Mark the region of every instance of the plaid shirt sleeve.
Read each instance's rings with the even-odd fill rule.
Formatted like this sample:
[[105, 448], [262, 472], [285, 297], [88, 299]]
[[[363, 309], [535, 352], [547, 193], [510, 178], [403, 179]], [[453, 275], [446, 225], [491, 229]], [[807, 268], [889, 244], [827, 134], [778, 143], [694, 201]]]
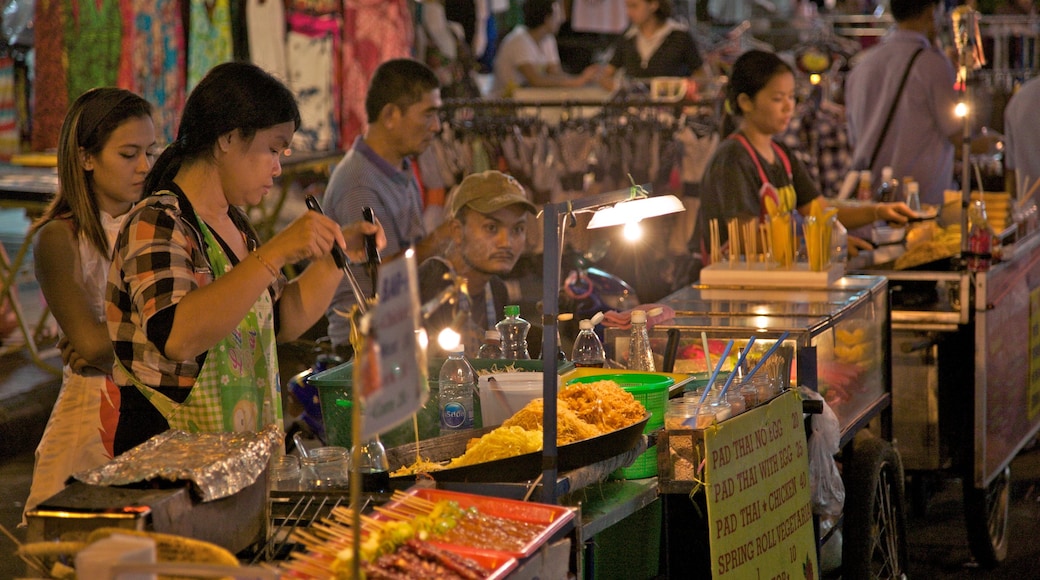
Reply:
[[[161, 195], [152, 197], [131, 212], [118, 239], [109, 282], [107, 314], [111, 334], [118, 359], [139, 380], [148, 386], [171, 387], [189, 387], [194, 384], [200, 366], [194, 361], [172, 361], [164, 357], [157, 347], [148, 340], [145, 330], [149, 319], [157, 312], [175, 304], [188, 292], [212, 280], [212, 272], [194, 231], [183, 221], [175, 196]], [[113, 374], [118, 385], [130, 385], [130, 379], [117, 368]]]

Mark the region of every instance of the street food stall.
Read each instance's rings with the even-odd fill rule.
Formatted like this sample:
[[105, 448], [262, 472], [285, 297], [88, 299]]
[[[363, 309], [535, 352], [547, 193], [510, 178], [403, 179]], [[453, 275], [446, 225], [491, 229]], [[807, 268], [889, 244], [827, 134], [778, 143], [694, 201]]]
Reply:
[[1002, 258], [986, 271], [971, 272], [959, 256], [943, 258], [901, 270], [869, 270], [888, 279], [892, 294], [893, 432], [910, 478], [910, 494], [919, 509], [926, 500], [927, 479], [930, 475], [948, 470], [963, 481], [965, 522], [972, 554], [982, 565], [993, 566], [1006, 557], [1011, 460], [1040, 431], [1040, 396], [1035, 349], [1040, 339], [1040, 235], [1021, 226], [1022, 238], [1002, 248]]
[[[701, 372], [709, 369], [705, 361], [705, 346], [710, 359], [720, 357], [716, 344], [732, 339], [741, 347], [756, 339], [747, 359], [753, 362], [769, 344], [782, 339], [786, 348], [777, 351], [781, 370], [775, 376], [783, 381], [783, 387], [801, 385], [819, 391], [838, 417], [846, 486], [843, 569], [847, 573], [873, 574], [899, 568], [906, 557], [905, 525], [902, 507], [902, 472], [897, 456], [889, 443], [891, 426], [886, 411], [892, 401], [888, 354], [889, 318], [887, 280], [879, 276], [843, 276], [831, 284], [815, 288], [789, 288], [695, 284], [678, 291], [659, 302], [675, 310], [675, 319], [655, 327], [650, 337], [663, 365], [665, 356], [674, 357], [674, 371]], [[669, 430], [658, 441], [659, 466], [658, 485], [665, 503], [665, 533], [671, 572], [706, 572], [704, 551], [711, 541], [691, 542], [685, 539], [703, 532], [689, 529], [696, 512], [687, 496], [706, 480], [677, 470], [675, 445], [682, 433]], [[607, 348], [617, 354], [627, 350], [627, 331], [606, 331]], [[877, 418], [877, 437], [855, 437]], [[753, 535], [754, 525], [741, 532]], [[817, 538], [822, 546], [829, 537]]]

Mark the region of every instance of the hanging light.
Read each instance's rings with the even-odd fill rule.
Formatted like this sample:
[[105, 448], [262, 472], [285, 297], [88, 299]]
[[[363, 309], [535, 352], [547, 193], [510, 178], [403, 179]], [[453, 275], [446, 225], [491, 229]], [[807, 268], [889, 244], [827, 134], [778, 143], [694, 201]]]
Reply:
[[685, 211], [685, 207], [675, 195], [667, 195], [648, 197], [643, 192], [642, 197], [635, 197], [619, 202], [614, 205], [597, 210], [586, 228], [592, 229], [636, 223], [644, 219]]

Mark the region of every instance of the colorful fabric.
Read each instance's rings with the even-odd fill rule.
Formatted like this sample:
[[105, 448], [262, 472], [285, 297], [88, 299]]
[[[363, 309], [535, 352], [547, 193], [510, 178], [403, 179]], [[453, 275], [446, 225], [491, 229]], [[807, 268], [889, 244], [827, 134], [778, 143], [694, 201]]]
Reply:
[[[301, 125], [294, 136], [292, 149], [303, 151], [327, 151], [335, 148], [333, 86], [334, 88], [335, 37], [328, 31], [317, 35], [293, 30], [288, 33], [287, 54], [288, 85], [296, 96], [301, 116]], [[338, 23], [329, 21], [338, 28]]]
[[35, 1], [34, 24], [34, 45], [36, 72], [33, 83], [32, 150], [39, 151], [56, 148], [62, 123], [69, 104], [64, 55], [65, 50], [64, 43], [63, 4], [55, 0]]
[[187, 70], [187, 90], [189, 92], [213, 66], [233, 60], [233, 45], [231, 21], [230, 0], [190, 0], [190, 11]]
[[367, 126], [367, 117], [364, 107], [364, 103], [368, 85], [375, 70], [380, 64], [390, 59], [410, 57], [414, 38], [411, 13], [408, 0], [345, 0], [343, 46], [340, 64], [342, 72], [339, 84], [342, 88], [340, 113], [341, 119], [339, 144], [344, 145], [353, 142], [356, 137], [364, 133]]
[[67, 86], [69, 103], [91, 88], [116, 85], [122, 51], [122, 17], [118, 0], [62, 0], [65, 47], [65, 56], [67, 60]]
[[176, 136], [176, 130], [186, 97], [185, 40], [181, 12], [182, 0], [124, 0], [123, 12], [125, 24], [123, 69], [120, 74], [120, 86], [137, 93], [153, 105], [155, 122], [160, 142], [172, 142]]

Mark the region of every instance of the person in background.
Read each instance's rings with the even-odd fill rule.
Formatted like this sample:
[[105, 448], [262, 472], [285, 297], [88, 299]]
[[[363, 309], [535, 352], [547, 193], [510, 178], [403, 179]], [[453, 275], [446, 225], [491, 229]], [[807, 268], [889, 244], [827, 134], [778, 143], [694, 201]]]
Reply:
[[[351, 149], [332, 172], [323, 197], [324, 212], [340, 224], [362, 220], [362, 207], [371, 207], [377, 220], [384, 224], [387, 232], [387, 254], [394, 255], [414, 245], [419, 262], [438, 251], [444, 226], [428, 236], [424, 223], [420, 188], [413, 169], [413, 159], [428, 147], [440, 125], [438, 113], [441, 101], [438, 79], [429, 67], [412, 59], [394, 59], [377, 67], [367, 92], [365, 106], [369, 124], [367, 131], [356, 139]], [[345, 360], [351, 355], [350, 343], [351, 321], [341, 313], [349, 313], [357, 301], [350, 286], [345, 280], [337, 290], [327, 314], [329, 338]], [[366, 297], [373, 298], [373, 281], [363, 267], [351, 267]]]
[[[343, 275], [330, 254], [334, 246], [342, 247], [351, 259], [364, 259], [364, 235], [375, 235], [378, 246], [387, 243], [379, 225], [360, 222], [344, 227], [318, 212], [307, 211], [265, 243], [261, 243], [241, 207], [258, 205], [281, 173], [281, 159], [301, 121], [294, 94], [277, 79], [251, 63], [239, 61], [216, 65], [195, 87], [186, 101], [175, 141], [159, 156], [144, 182], [144, 191], [152, 193], [130, 211], [117, 239], [106, 295], [108, 330], [115, 352], [113, 377], [120, 390], [120, 411], [114, 446], [117, 455], [170, 428], [199, 432], [256, 431], [272, 424], [281, 425], [281, 398], [275, 342], [295, 339], [320, 319]], [[308, 261], [301, 275], [288, 281], [282, 273], [283, 266]]]
[[[443, 256], [434, 256], [424, 261], [419, 268], [420, 293], [423, 304], [435, 298], [457, 278], [466, 278], [469, 297], [469, 319], [462, 333], [467, 356], [475, 357], [485, 330], [492, 329], [499, 320], [509, 297], [507, 289], [500, 276], [510, 273], [523, 252], [526, 241], [527, 214], [536, 214], [536, 209], [517, 179], [498, 171], [491, 170], [467, 176], [450, 196], [447, 215], [450, 241]], [[432, 312], [425, 323], [431, 342], [435, 343], [439, 331], [452, 323], [459, 309], [444, 305]]]
[[[691, 248], [702, 264], [707, 265], [708, 221], [716, 218], [721, 225], [733, 217], [759, 217], [764, 215], [763, 196], [773, 197], [781, 211], [794, 211], [807, 215], [812, 200], [823, 199], [802, 163], [775, 137], [785, 130], [793, 114], [795, 105], [795, 80], [792, 68], [773, 53], [753, 49], [741, 55], [734, 64], [726, 92], [726, 108], [736, 118], [736, 128], [719, 145], [708, 164], [701, 186], [701, 209]], [[838, 207], [838, 219], [849, 229], [882, 220], [900, 225], [916, 215], [902, 202]], [[724, 246], [727, 241], [726, 227], [720, 227], [720, 241]]]
[[[845, 98], [853, 167], [872, 171], [872, 183], [880, 184], [882, 167], [892, 166], [894, 178], [911, 177], [919, 183], [921, 203], [941, 206], [944, 202], [944, 191], [952, 188], [955, 145], [964, 127], [953, 111], [959, 99], [954, 86], [956, 76], [953, 64], [935, 44], [937, 26], [935, 9], [940, 3], [936, 0], [891, 0], [890, 9], [897, 26], [879, 45], [867, 50], [856, 59], [846, 81]], [[905, 74], [905, 83], [887, 130], [883, 135], [889, 113], [896, 101]], [[871, 164], [871, 157], [876, 149], [877, 153]]]
[[570, 75], [562, 70], [558, 48], [555, 36], [564, 20], [563, 9], [557, 0], [525, 0], [522, 7], [524, 24], [516, 26], [503, 40], [499, 47], [494, 63], [494, 76], [491, 95], [495, 97], [512, 97], [516, 88], [527, 87], [570, 88], [587, 85], [599, 76], [601, 68], [598, 64], [589, 65], [579, 75]]
[[1004, 111], [1005, 160], [1005, 184], [1015, 197], [1025, 194], [1040, 177], [1040, 119], [1037, 115], [1035, 108], [1040, 99], [1040, 77], [1035, 77], [1022, 85], [1010, 99]]
[[703, 62], [697, 47], [687, 28], [671, 18], [673, 10], [671, 0], [625, 0], [626, 12], [631, 23], [630, 27], [616, 43], [613, 55], [600, 77], [600, 83], [606, 91], [613, 90], [617, 84], [617, 73], [621, 70], [626, 78], [649, 79], [655, 77], [675, 77], [692, 78], [700, 72]]
[[115, 237], [128, 211], [142, 196], [144, 180], [155, 156], [156, 136], [151, 104], [131, 91], [114, 88], [96, 88], [82, 94], [71, 106], [60, 129], [58, 155], [59, 189], [40, 219], [31, 226], [29, 235], [34, 237], [34, 270], [42, 292], [62, 332], [58, 343], [63, 361], [62, 386], [36, 452], [32, 484], [24, 507], [25, 513], [63, 489], [71, 474], [101, 465], [114, 458], [113, 443], [119, 406], [119, 392], [111, 378], [113, 352], [104, 317], [104, 290]]

